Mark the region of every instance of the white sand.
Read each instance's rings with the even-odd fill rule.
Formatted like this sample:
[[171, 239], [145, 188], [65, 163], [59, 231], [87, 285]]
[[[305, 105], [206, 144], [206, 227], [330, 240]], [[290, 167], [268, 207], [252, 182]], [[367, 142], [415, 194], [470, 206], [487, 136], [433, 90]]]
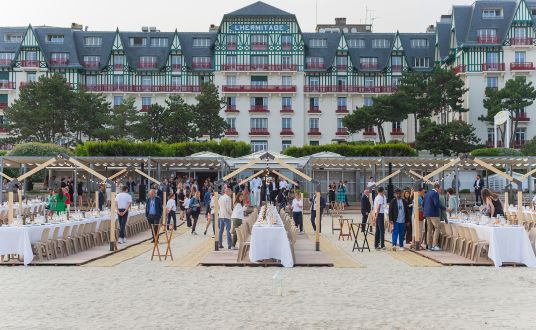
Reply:
[[[369, 329], [475, 329], [502, 328], [536, 329], [536, 270], [524, 268], [464, 267], [411, 267], [393, 258], [385, 252], [351, 252], [351, 241], [336, 243], [366, 267], [350, 269], [336, 268], [305, 268], [283, 269], [285, 297], [271, 296], [272, 277], [279, 268], [244, 268], [202, 267], [188, 268], [166, 267], [166, 262], [150, 262], [148, 253], [111, 268], [79, 267], [0, 267], [1, 290], [0, 303], [2, 329], [57, 328], [97, 329], [116, 328], [131, 329], [212, 328], [221, 329], [248, 328], [297, 329], [323, 328], [344, 329], [350, 328]], [[176, 257], [188, 252], [209, 236], [186, 234], [174, 240], [173, 249]], [[199, 229], [204, 230], [204, 220]], [[326, 230], [330, 221], [325, 220]]]

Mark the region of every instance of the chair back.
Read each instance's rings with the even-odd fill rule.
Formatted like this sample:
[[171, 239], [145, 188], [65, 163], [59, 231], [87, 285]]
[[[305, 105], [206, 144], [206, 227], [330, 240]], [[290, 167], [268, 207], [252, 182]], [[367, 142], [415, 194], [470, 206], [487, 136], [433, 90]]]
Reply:
[[59, 231], [59, 227], [55, 227], [53, 233], [53, 235], [52, 240], [56, 240], [58, 239]]
[[76, 225], [72, 226], [71, 230], [70, 237], [76, 237], [78, 233], [79, 227], [79, 225]]
[[72, 227], [70, 226], [65, 226], [63, 230], [62, 238], [65, 240], [66, 239], [69, 237]]
[[40, 241], [41, 243], [45, 243], [49, 240], [48, 239], [50, 232], [50, 228], [45, 228], [42, 233]]
[[478, 242], [479, 240], [476, 230], [477, 229], [471, 228], [467, 228], [469, 229], [469, 233], [471, 237], [471, 240], [474, 242]]
[[529, 239], [531, 243], [531, 245], [533, 249], [535, 254], [536, 254], [536, 227], [534, 228], [532, 228], [529, 233]]

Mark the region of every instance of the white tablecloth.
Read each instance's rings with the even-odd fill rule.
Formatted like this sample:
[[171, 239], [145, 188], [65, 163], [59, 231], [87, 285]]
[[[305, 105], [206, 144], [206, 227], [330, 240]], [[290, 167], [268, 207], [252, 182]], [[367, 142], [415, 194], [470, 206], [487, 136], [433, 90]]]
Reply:
[[[28, 209], [30, 209], [30, 212], [33, 212], [35, 208], [41, 205], [47, 205], [47, 203], [45, 202], [31, 202], [27, 204], [23, 202], [23, 210]], [[17, 216], [19, 211], [19, 205], [18, 203], [14, 203], [13, 209], [14, 211], [14, 216]], [[0, 213], [3, 213], [8, 211], [8, 207], [6, 206], [0, 206]]]
[[284, 267], [294, 267], [291, 249], [287, 234], [279, 214], [277, 214], [278, 222], [276, 225], [262, 225], [257, 222], [252, 229], [250, 246], [249, 257], [252, 262], [256, 262], [267, 259], [278, 259]]
[[468, 223], [460, 223], [464, 226], [475, 228], [477, 235], [480, 240], [485, 240], [489, 242], [489, 246], [488, 257], [493, 260], [496, 267], [500, 267], [504, 262], [510, 262], [524, 264], [528, 267], [536, 267], [536, 257], [530, 243], [527, 233], [523, 227], [517, 226], [501, 226], [479, 225]]

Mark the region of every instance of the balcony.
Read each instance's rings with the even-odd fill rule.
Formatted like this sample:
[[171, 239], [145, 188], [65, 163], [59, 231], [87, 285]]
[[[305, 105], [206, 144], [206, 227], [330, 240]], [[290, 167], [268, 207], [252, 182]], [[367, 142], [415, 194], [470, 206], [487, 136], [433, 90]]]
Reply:
[[535, 69], [534, 66], [533, 62], [513, 62], [515, 63], [510, 63], [510, 70], [513, 71], [530, 71]]
[[294, 112], [291, 106], [282, 106], [281, 111], [279, 112], [284, 113], [292, 113]]
[[519, 149], [520, 148], [527, 143], [527, 140], [519, 140], [515, 139], [513, 144], [513, 148]]
[[309, 128], [308, 135], [317, 136], [321, 135], [320, 129], [318, 128]]
[[149, 110], [151, 106], [152, 105], [142, 105], [140, 112], [145, 112], [149, 111]]
[[8, 81], [0, 81], [0, 89], [14, 89], [15, 87], [15, 83]]
[[360, 69], [365, 70], [376, 70], [380, 67], [379, 66], [377, 62], [372, 62], [368, 63], [360, 63]]
[[268, 43], [264, 42], [252, 42], [251, 45], [251, 49], [254, 50], [267, 50], [268, 48]]
[[0, 103], [0, 109], [2, 109], [2, 110], [7, 108], [8, 106], [8, 104], [6, 103]]
[[50, 65], [55, 66], [65, 66], [69, 64], [69, 59], [61, 58], [63, 59], [51, 59], [50, 61]]
[[239, 110], [237, 110], [236, 105], [227, 105], [226, 110], [225, 108], [225, 113], [239, 113]]
[[200, 92], [200, 86], [196, 85], [153, 85], [149, 86], [135, 85], [113, 84], [111, 85], [85, 85], [80, 87], [87, 91], [94, 92], [157, 92], [168, 93], [172, 92], [195, 93]]
[[500, 43], [500, 39], [499, 36], [493, 35], [489, 35], [491, 36], [478, 36], [477, 39], [477, 43], [482, 44], [498, 44]]
[[138, 68], [145, 69], [153, 69], [157, 68], [157, 62], [139, 62], [138, 64]]
[[199, 62], [195, 63], [195, 61], [192, 65], [192, 68], [195, 69], [202, 69], [207, 70], [212, 68], [211, 63], [209, 62]]
[[311, 85], [307, 85], [303, 88], [305, 93], [391, 93], [397, 90], [398, 86], [357, 86], [337, 85], [327, 86]]
[[13, 60], [11, 59], [0, 59], [0, 66], [10, 66], [12, 64]]
[[230, 128], [226, 130], [225, 133], [226, 136], [237, 136], [239, 135], [236, 129], [237, 128]]
[[83, 64], [84, 68], [89, 69], [99, 69], [100, 67], [100, 61], [84, 61]]
[[248, 92], [273, 93], [296, 93], [296, 86], [292, 85], [225, 85], [221, 88], [223, 92], [239, 93]]
[[505, 70], [505, 64], [503, 63], [488, 63], [486, 64], [482, 64], [481, 67], [482, 71], [488, 72], [493, 71], [497, 71], [501, 72]]
[[[489, 148], [493, 148], [495, 147], [494, 142], [494, 140], [487, 140], [486, 143], [486, 147]], [[502, 141], [497, 141], [497, 147], [503, 147], [503, 145]]]
[[268, 128], [251, 128], [250, 131], [249, 135], [262, 136], [266, 136], [270, 135]]
[[325, 66], [324, 63], [307, 63], [306, 65], [306, 69], [311, 70], [325, 70]]
[[309, 114], [321, 114], [321, 109], [320, 111], [319, 106], [311, 106], [308, 111]]
[[350, 133], [348, 133], [348, 129], [346, 128], [337, 128], [336, 135], [339, 136], [346, 136]]
[[457, 65], [454, 69], [454, 73], [456, 74], [465, 73], [466, 71], [466, 65]]
[[530, 118], [529, 118], [527, 113], [525, 112], [521, 112], [521, 113], [514, 115], [516, 116], [512, 119], [515, 121], [526, 122], [530, 121]]
[[21, 60], [20, 63], [21, 67], [39, 67], [39, 63], [41, 63], [37, 60]]
[[390, 135], [395, 136], [403, 136], [404, 134], [401, 128], [396, 128], [391, 130]]
[[283, 128], [281, 132], [280, 131], [280, 135], [285, 136], [293, 136], [294, 134], [291, 128]]
[[292, 43], [282, 43], [281, 48], [283, 50], [292, 50], [293, 46]]
[[348, 65], [338, 65], [336, 66], [337, 70], [338, 71], [347, 71], [348, 67]]
[[180, 64], [172, 64], [172, 71], [174, 72], [181, 71], [182, 67], [182, 65]]
[[237, 48], [237, 43], [235, 42], [228, 42], [227, 45], [227, 50], [236, 50]]
[[260, 105], [253, 105], [255, 106], [251, 106], [249, 112], [252, 113], [269, 113], [269, 110], [267, 106]]
[[391, 65], [391, 71], [394, 72], [401, 72], [402, 70], [402, 65]]
[[270, 64], [223, 64], [220, 68], [224, 71], [238, 71], [242, 72], [249, 71], [297, 71], [297, 65], [291, 64], [272, 65]]
[[517, 37], [513, 38], [510, 38], [510, 45], [515, 46], [524, 46], [533, 45], [533, 38], [523, 37]]
[[342, 106], [337, 106], [337, 108], [336, 113], [340, 114], [344, 114], [349, 113], [349, 111], [346, 105]]
[[122, 71], [124, 68], [124, 64], [114, 64], [113, 67], [114, 70], [117, 71]]
[[372, 137], [376, 136], [377, 133], [372, 129], [367, 129], [363, 132], [363, 136], [366, 137]]

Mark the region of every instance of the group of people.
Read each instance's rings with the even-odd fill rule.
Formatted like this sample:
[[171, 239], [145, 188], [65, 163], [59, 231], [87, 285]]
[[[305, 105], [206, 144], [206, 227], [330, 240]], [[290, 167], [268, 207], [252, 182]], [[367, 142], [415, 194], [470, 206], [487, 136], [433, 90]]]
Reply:
[[[49, 182], [49, 192], [47, 198], [47, 205], [46, 207], [48, 216], [55, 214], [68, 213], [70, 210], [71, 201], [73, 200], [74, 196], [74, 181], [70, 177], [66, 179], [61, 177], [60, 181], [56, 181], [54, 175], [52, 178], [52, 186]], [[79, 199], [82, 198], [80, 193], [79, 195], [78, 193]]]
[[343, 211], [345, 207], [350, 206], [348, 200], [348, 191], [347, 187], [348, 183], [347, 181], [339, 181], [339, 183], [333, 182], [328, 185], [328, 201], [332, 206], [332, 203], [337, 203], [339, 209]]

